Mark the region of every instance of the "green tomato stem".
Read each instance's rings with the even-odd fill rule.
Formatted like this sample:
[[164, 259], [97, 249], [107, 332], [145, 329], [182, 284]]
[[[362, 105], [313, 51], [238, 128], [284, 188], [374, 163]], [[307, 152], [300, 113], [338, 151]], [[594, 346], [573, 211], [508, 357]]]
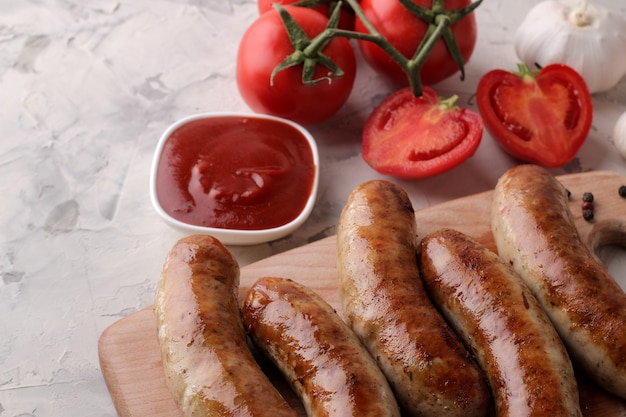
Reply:
[[457, 95], [452, 95], [451, 97], [445, 98], [440, 97], [439, 100], [439, 104], [440, 108], [444, 111], [454, 110], [459, 108], [456, 104], [458, 97]]
[[[295, 48], [301, 47], [301, 55], [296, 51], [291, 58], [286, 59], [282, 64], [282, 68], [276, 67], [275, 73], [287, 67], [293, 65], [304, 57], [311, 60], [317, 60], [323, 50], [331, 39], [335, 37], [341, 37], [371, 42], [380, 47], [391, 59], [397, 63], [407, 76], [413, 95], [417, 97], [422, 96], [422, 87], [420, 71], [429, 54], [435, 46], [439, 39], [443, 39], [459, 68], [461, 72], [461, 79], [464, 79], [464, 63], [450, 27], [454, 23], [472, 12], [481, 4], [482, 0], [475, 1], [463, 9], [449, 11], [445, 9], [444, 0], [434, 0], [431, 9], [427, 9], [414, 3], [410, 0], [397, 0], [412, 13], [424, 21], [428, 26], [427, 32], [412, 58], [408, 59], [401, 53], [383, 36], [376, 29], [365, 15], [357, 0], [345, 0], [369, 32], [365, 33], [338, 28], [337, 23], [341, 5], [341, 1], [336, 3], [327, 28], [312, 39], [302, 39], [301, 33], [291, 40]], [[334, 76], [341, 76], [341, 71], [333, 68]], [[319, 58], [321, 64], [328, 66], [328, 62]], [[313, 73], [309, 66], [308, 72]]]
[[521, 62], [517, 64], [518, 71], [513, 73], [525, 80], [531, 80], [535, 79], [539, 71], [529, 69], [529, 68], [526, 63]]

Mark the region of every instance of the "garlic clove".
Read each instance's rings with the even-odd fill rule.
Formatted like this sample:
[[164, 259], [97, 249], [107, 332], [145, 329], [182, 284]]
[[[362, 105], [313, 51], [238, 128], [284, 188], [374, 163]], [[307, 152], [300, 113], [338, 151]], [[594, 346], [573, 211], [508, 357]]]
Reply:
[[626, 19], [603, 7], [587, 2], [566, 2], [562, 0], [547, 0], [539, 3], [530, 10], [516, 32], [515, 39], [515, 50], [518, 58], [532, 68], [536, 64], [543, 66], [553, 63], [560, 63], [568, 65], [580, 73], [585, 80], [591, 93], [605, 91], [615, 86], [626, 73]]
[[613, 142], [616, 149], [622, 158], [626, 160], [626, 112], [624, 112], [618, 119], [614, 127], [613, 138]]

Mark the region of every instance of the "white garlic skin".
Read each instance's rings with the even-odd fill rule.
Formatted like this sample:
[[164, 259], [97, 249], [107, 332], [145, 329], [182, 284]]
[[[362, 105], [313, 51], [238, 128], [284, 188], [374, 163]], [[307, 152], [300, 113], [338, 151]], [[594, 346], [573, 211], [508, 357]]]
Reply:
[[617, 150], [622, 158], [626, 160], [626, 112], [624, 112], [618, 119], [614, 127], [613, 139], [614, 145]]
[[515, 39], [515, 50], [518, 58], [532, 68], [537, 64], [543, 67], [553, 63], [560, 63], [570, 66], [578, 72], [586, 82], [590, 93], [606, 91], [615, 86], [626, 73], [626, 19], [604, 8], [591, 3], [560, 0], [547, 0], [539, 3], [530, 10], [516, 32]]

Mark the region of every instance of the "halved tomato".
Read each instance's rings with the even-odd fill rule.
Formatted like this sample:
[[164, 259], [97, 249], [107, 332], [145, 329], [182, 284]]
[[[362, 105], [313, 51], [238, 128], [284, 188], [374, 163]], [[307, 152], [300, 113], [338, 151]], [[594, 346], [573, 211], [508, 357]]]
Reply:
[[520, 64], [518, 73], [498, 69], [488, 72], [481, 78], [477, 90], [477, 105], [489, 133], [510, 154], [524, 161], [552, 168], [562, 166], [573, 159], [587, 138], [591, 127], [593, 112], [592, 99], [584, 79], [573, 69], [563, 64], [555, 64], [549, 65], [538, 71], [531, 71], [525, 64]]
[[416, 98], [409, 87], [400, 90], [387, 97], [370, 115], [364, 127], [362, 149], [363, 157], [368, 164], [381, 173], [403, 178], [421, 178], [433, 176], [447, 171], [460, 164], [474, 154], [482, 138], [483, 126], [481, 116], [471, 110], [455, 106], [456, 96], [444, 100], [439, 98], [436, 92], [432, 88], [424, 87], [422, 96]]

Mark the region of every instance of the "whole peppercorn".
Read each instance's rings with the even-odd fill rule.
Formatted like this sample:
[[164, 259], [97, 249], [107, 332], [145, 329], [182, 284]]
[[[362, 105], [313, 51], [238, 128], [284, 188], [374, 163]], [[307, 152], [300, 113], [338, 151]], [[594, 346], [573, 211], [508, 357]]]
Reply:
[[626, 185], [619, 186], [618, 193], [622, 198], [626, 198]]
[[593, 203], [594, 199], [594, 195], [590, 192], [584, 192], [582, 198], [583, 202], [581, 206], [583, 217], [586, 221], [591, 221], [594, 217], [595, 212], [595, 208]]
[[594, 201], [594, 197], [592, 193], [590, 192], [585, 192], [583, 195], [582, 200], [585, 202], [592, 202]]
[[584, 201], [582, 204], [582, 209], [585, 210], [594, 210], [594, 206], [592, 202], [588, 201]]

